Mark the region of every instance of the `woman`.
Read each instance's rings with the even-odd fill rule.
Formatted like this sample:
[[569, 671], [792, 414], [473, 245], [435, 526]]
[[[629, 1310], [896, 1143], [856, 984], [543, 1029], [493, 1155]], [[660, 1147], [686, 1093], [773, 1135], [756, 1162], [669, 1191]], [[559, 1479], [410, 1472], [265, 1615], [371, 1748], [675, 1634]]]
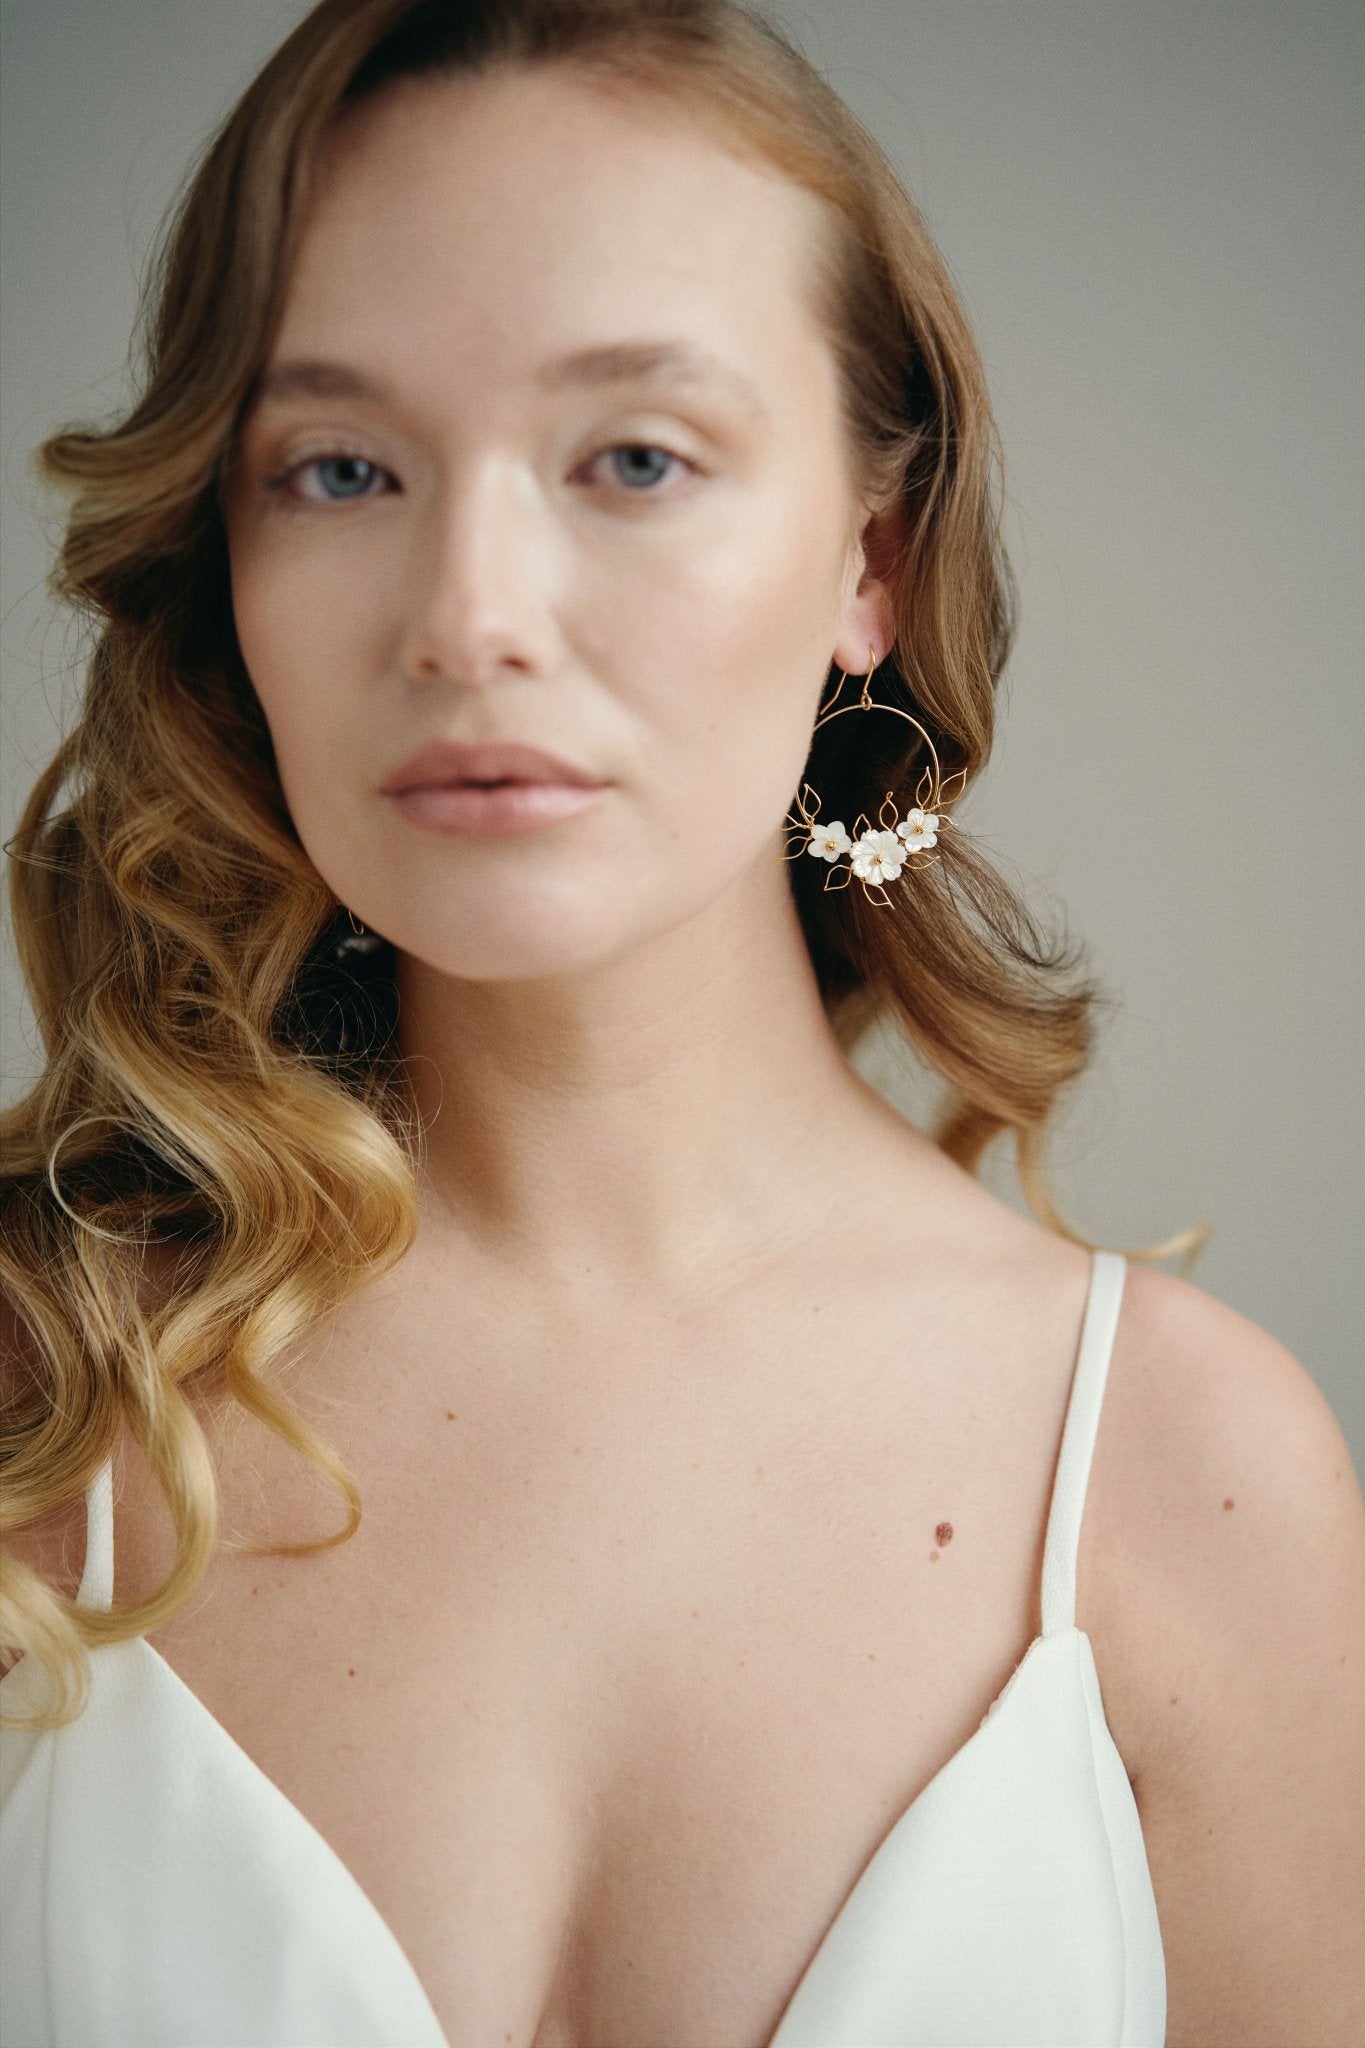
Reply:
[[[9, 1515], [3, 1886], [9, 2033], [19, 2041], [850, 2048], [856, 2043], [1340, 2042], [1359, 2035], [1361, 1503], [1336, 1423], [1308, 1375], [1270, 1337], [1182, 1280], [1093, 1249], [1060, 1224], [1040, 1176], [1049, 1111], [1085, 1066], [1093, 995], [974, 851], [954, 811], [985, 759], [1010, 626], [981, 369], [941, 262], [887, 164], [828, 87], [761, 20], [722, 0], [322, 0], [243, 95], [188, 192], [158, 281], [145, 395], [124, 423], [49, 441], [46, 468], [75, 493], [61, 586], [101, 621], [82, 722], [34, 791], [16, 840], [15, 921], [50, 1064], [8, 1121]], [[895, 1015], [951, 1087], [936, 1141], [893, 1113], [848, 1067], [843, 1048], [879, 1009]], [[1012, 1131], [1039, 1222], [1019, 1218], [971, 1177], [984, 1145]]]

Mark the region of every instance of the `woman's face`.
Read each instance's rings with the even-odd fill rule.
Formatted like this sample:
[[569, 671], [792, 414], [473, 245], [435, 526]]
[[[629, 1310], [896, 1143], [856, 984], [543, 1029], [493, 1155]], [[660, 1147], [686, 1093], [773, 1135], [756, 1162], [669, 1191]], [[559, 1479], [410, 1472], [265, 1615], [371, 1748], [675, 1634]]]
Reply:
[[[407, 81], [352, 112], [337, 137], [304, 232], [269, 370], [328, 364], [263, 386], [246, 419], [226, 501], [235, 618], [243, 655], [271, 731], [284, 793], [303, 846], [336, 895], [398, 947], [451, 976], [516, 978], [572, 972], [670, 929], [733, 890], [786, 891], [781, 824], [796, 791], [831, 658], [856, 673], [891, 639], [882, 590], [863, 579], [862, 507], [848, 473], [833, 358], [808, 306], [807, 274], [822, 226], [817, 200], [776, 173], [738, 161], [664, 99], [610, 97], [560, 68], [481, 79]], [[576, 813], [519, 832], [442, 833], [382, 787], [415, 750], [432, 740], [527, 742], [561, 756], [605, 785]]]

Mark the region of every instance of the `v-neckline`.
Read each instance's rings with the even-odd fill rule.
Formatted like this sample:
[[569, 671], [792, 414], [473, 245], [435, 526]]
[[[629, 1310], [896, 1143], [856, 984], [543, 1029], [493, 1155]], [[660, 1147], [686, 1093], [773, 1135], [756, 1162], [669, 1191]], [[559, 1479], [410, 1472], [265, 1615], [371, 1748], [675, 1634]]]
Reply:
[[[977, 1746], [1043, 1644], [1085, 1634], [1072, 1624], [1034, 1637], [975, 1729], [933, 1775], [892, 1822], [871, 1851], [801, 1973], [765, 2048], [820, 2048], [816, 2043], [803, 2044], [794, 2030], [799, 2025], [802, 1994], [839, 1927], [872, 1880], [875, 1869], [893, 1854], [893, 1847], [909, 1829], [925, 1797]], [[453, 2048], [414, 1964], [383, 1914], [345, 1861], [310, 1820], [249, 1753], [144, 1635], [126, 1640], [145, 1652], [235, 1761], [265, 1785], [293, 1827], [305, 1829], [317, 1849], [371, 1917], [402, 1964], [412, 1988], [429, 2010], [440, 2048]]]
[[[1042, 1589], [1042, 1631], [1033, 1638], [971, 1735], [960, 1745], [894, 1820], [872, 1849], [797, 1980], [766, 2048], [824, 2048], [824, 2044], [801, 2040], [799, 2030], [822, 1960], [842, 1927], [916, 1821], [922, 1802], [977, 1749], [1027, 1671], [1037, 1669], [1042, 1646], [1069, 1640], [1084, 1645], [1093, 1669], [1093, 1650], [1084, 1631], [1075, 1626], [1075, 1560], [1095, 1430], [1123, 1288], [1126, 1264], [1120, 1255], [1094, 1251], [1045, 1532]], [[385, 1918], [336, 1850], [239, 1743], [144, 1635], [101, 1647], [92, 1654], [115, 1654], [131, 1645], [140, 1645], [211, 1731], [211, 1735], [266, 1791], [290, 1826], [304, 1831], [344, 1890], [351, 1893], [397, 1961], [415, 1999], [429, 2014], [436, 2048], [452, 2048], [417, 1971]], [[106, 1498], [107, 1527], [100, 1550], [93, 1550], [88, 1535], [86, 1563], [76, 1600], [106, 1607], [112, 1594], [112, 1502]], [[1047, 1617], [1061, 1612], [1073, 1617], [1047, 1628]], [[22, 1660], [0, 1678], [2, 1688], [27, 1659]], [[1080, 1485], [1067, 1483], [1078, 1466]], [[101, 1476], [111, 1484], [111, 1462]]]

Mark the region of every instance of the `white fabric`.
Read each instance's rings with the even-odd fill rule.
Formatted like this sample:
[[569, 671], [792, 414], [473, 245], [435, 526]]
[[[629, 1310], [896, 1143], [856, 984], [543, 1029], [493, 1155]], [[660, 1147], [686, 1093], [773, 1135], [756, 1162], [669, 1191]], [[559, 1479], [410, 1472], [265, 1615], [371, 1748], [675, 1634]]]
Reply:
[[[340, 1859], [143, 1637], [92, 1652], [92, 1692], [85, 1714], [59, 1731], [0, 1733], [0, 2040], [5, 2048], [452, 2048], [396, 1939]], [[1043, 1572], [1042, 1629], [978, 1728], [895, 1823], [869, 1861], [804, 1973], [769, 2048], [1162, 2048], [1166, 1974], [1136, 1802], [1106, 1721], [1089, 1638], [1074, 1626], [1076, 1545], [1126, 1267], [1118, 1254], [1096, 1253], [1047, 1527]], [[91, 1485], [82, 1604], [107, 1607], [113, 1586], [111, 1470], [107, 1465]], [[41, 1672], [29, 1657], [0, 1679], [0, 1708], [22, 1714], [41, 1697]]]

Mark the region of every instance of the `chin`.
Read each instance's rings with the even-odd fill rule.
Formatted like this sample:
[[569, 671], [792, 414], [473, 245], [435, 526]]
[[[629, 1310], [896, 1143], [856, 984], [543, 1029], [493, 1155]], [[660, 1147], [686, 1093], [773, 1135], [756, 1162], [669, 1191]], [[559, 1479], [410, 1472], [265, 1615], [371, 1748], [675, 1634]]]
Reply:
[[624, 929], [620, 918], [604, 914], [604, 906], [584, 907], [580, 916], [566, 915], [560, 904], [533, 904], [524, 893], [515, 905], [494, 915], [483, 909], [455, 923], [448, 914], [422, 929], [409, 913], [384, 930], [402, 954], [443, 976], [477, 982], [537, 981], [586, 973], [615, 959], [651, 936], [648, 932]]

